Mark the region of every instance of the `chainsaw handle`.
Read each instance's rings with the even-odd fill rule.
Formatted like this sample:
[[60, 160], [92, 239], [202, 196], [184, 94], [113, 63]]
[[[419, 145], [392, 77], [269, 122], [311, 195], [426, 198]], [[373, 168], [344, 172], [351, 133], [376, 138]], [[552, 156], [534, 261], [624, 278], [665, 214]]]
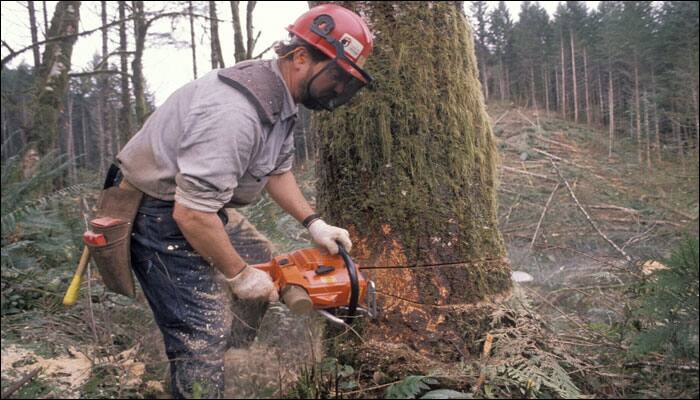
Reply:
[[309, 295], [303, 287], [296, 285], [288, 285], [281, 290], [281, 300], [290, 310], [294, 315], [302, 315], [310, 312], [313, 308], [313, 304]]
[[356, 312], [359, 296], [359, 282], [357, 274], [357, 270], [351, 258], [340, 242], [336, 241], [339, 249], [339, 253], [344, 261], [349, 275], [351, 286], [351, 294], [348, 309], [348, 316], [344, 319], [348, 324], [352, 323]]

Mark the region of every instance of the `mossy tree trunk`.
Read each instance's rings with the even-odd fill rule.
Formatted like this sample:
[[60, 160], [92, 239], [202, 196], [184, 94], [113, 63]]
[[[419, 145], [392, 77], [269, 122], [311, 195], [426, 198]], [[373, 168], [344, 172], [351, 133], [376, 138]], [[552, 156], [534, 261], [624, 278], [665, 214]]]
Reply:
[[32, 120], [27, 131], [27, 150], [24, 156], [23, 171], [26, 177], [32, 174], [38, 160], [57, 146], [59, 134], [59, 117], [64, 111], [64, 98], [67, 91], [73, 46], [77, 38], [79, 17], [80, 1], [60, 1], [57, 5], [47, 37], [61, 37], [61, 40], [47, 42], [45, 48], [41, 64], [36, 73], [36, 80], [34, 98], [31, 114]]
[[331, 113], [316, 113], [312, 124], [319, 137], [318, 193], [319, 209], [328, 221], [350, 229], [354, 245], [353, 255], [362, 266], [374, 266], [460, 262], [459, 266], [401, 269], [364, 270], [377, 284], [382, 311], [380, 323], [365, 327], [365, 335], [379, 339], [407, 343], [414, 348], [453, 357], [455, 340], [468, 350], [481, 334], [488, 318], [488, 304], [510, 292], [510, 267], [496, 219], [496, 147], [480, 87], [471, 31], [462, 12], [462, 2], [339, 2], [363, 16], [375, 35], [375, 49], [367, 67], [375, 82], [373, 89], [365, 89], [350, 104]]

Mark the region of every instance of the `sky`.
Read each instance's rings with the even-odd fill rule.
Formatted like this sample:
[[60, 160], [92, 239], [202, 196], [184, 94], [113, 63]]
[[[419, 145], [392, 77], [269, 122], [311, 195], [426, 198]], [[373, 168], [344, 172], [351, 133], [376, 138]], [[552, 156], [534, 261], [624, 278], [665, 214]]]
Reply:
[[[147, 44], [144, 56], [144, 72], [149, 92], [154, 93], [156, 106], [160, 105], [172, 92], [193, 79], [188, 18], [180, 18], [173, 22], [168, 19], [161, 19], [149, 29], [149, 33], [173, 32], [173, 36], [180, 42], [177, 46], [166, 43], [158, 43], [151, 37], [147, 38]], [[254, 56], [276, 41], [287, 38], [286, 26], [308, 9], [307, 1], [259, 1], [252, 16], [256, 34], [261, 30], [261, 35], [255, 47]], [[1, 38], [15, 50], [31, 44], [31, 39], [26, 1], [2, 1], [0, 5], [1, 15]], [[87, 36], [80, 37], [74, 47], [72, 59], [72, 71], [90, 71], [89, 65], [96, 53], [101, 51], [101, 34], [99, 31]], [[218, 1], [217, 5], [218, 17], [225, 22], [219, 22], [219, 34], [225, 65], [230, 66], [233, 62], [233, 32], [229, 1]], [[200, 77], [211, 69], [208, 33], [203, 25], [205, 20], [195, 21], [195, 39], [197, 50], [197, 70]], [[83, 1], [80, 9], [81, 19], [80, 32], [100, 27], [100, 1]], [[173, 11], [173, 2], [146, 1], [147, 12], [166, 9]], [[39, 27], [39, 40], [44, 40], [44, 26], [41, 2], [35, 2], [37, 23]], [[32, 66], [33, 58], [31, 50], [17, 57], [9, 64], [10, 69], [24, 62]], [[118, 18], [117, 1], [108, 1], [108, 20]], [[111, 27], [109, 49], [118, 48], [118, 27]], [[507, 5], [514, 21], [519, 11], [521, 1], [508, 1]], [[557, 8], [558, 1], [544, 1], [540, 3], [551, 16]], [[49, 24], [57, 1], [47, 1]], [[241, 17], [245, 36], [245, 2], [241, 2]], [[488, 1], [489, 9], [495, 8], [498, 1]], [[589, 9], [597, 6], [598, 1], [588, 1]], [[271, 50], [262, 58], [271, 58], [275, 55]], [[9, 53], [3, 46], [2, 57]], [[206, 7], [199, 12], [208, 15]], [[110, 60], [118, 65], [118, 57]]]

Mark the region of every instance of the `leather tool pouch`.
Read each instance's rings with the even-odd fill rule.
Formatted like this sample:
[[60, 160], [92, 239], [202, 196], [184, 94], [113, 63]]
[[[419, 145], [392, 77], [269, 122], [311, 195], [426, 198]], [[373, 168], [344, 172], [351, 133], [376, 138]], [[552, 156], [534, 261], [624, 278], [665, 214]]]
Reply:
[[[89, 246], [91, 254], [106, 287], [115, 292], [131, 297], [135, 296], [135, 286], [131, 268], [130, 242], [133, 223], [143, 196], [142, 191], [125, 189], [115, 186], [102, 191], [95, 219], [90, 221], [91, 232], [86, 232], [84, 239], [85, 243]], [[101, 240], [88, 240], [88, 235], [98, 236]]]

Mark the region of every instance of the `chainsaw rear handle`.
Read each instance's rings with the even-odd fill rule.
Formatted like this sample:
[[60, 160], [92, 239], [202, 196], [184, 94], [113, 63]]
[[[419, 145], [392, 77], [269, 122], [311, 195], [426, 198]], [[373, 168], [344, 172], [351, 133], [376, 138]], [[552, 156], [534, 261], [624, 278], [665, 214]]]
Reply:
[[344, 261], [349, 275], [351, 286], [351, 294], [348, 309], [348, 314], [345, 319], [345, 322], [349, 324], [352, 323], [356, 313], [359, 296], [359, 282], [356, 269], [354, 263], [347, 252], [339, 241], [336, 241], [339, 249], [339, 253]]

